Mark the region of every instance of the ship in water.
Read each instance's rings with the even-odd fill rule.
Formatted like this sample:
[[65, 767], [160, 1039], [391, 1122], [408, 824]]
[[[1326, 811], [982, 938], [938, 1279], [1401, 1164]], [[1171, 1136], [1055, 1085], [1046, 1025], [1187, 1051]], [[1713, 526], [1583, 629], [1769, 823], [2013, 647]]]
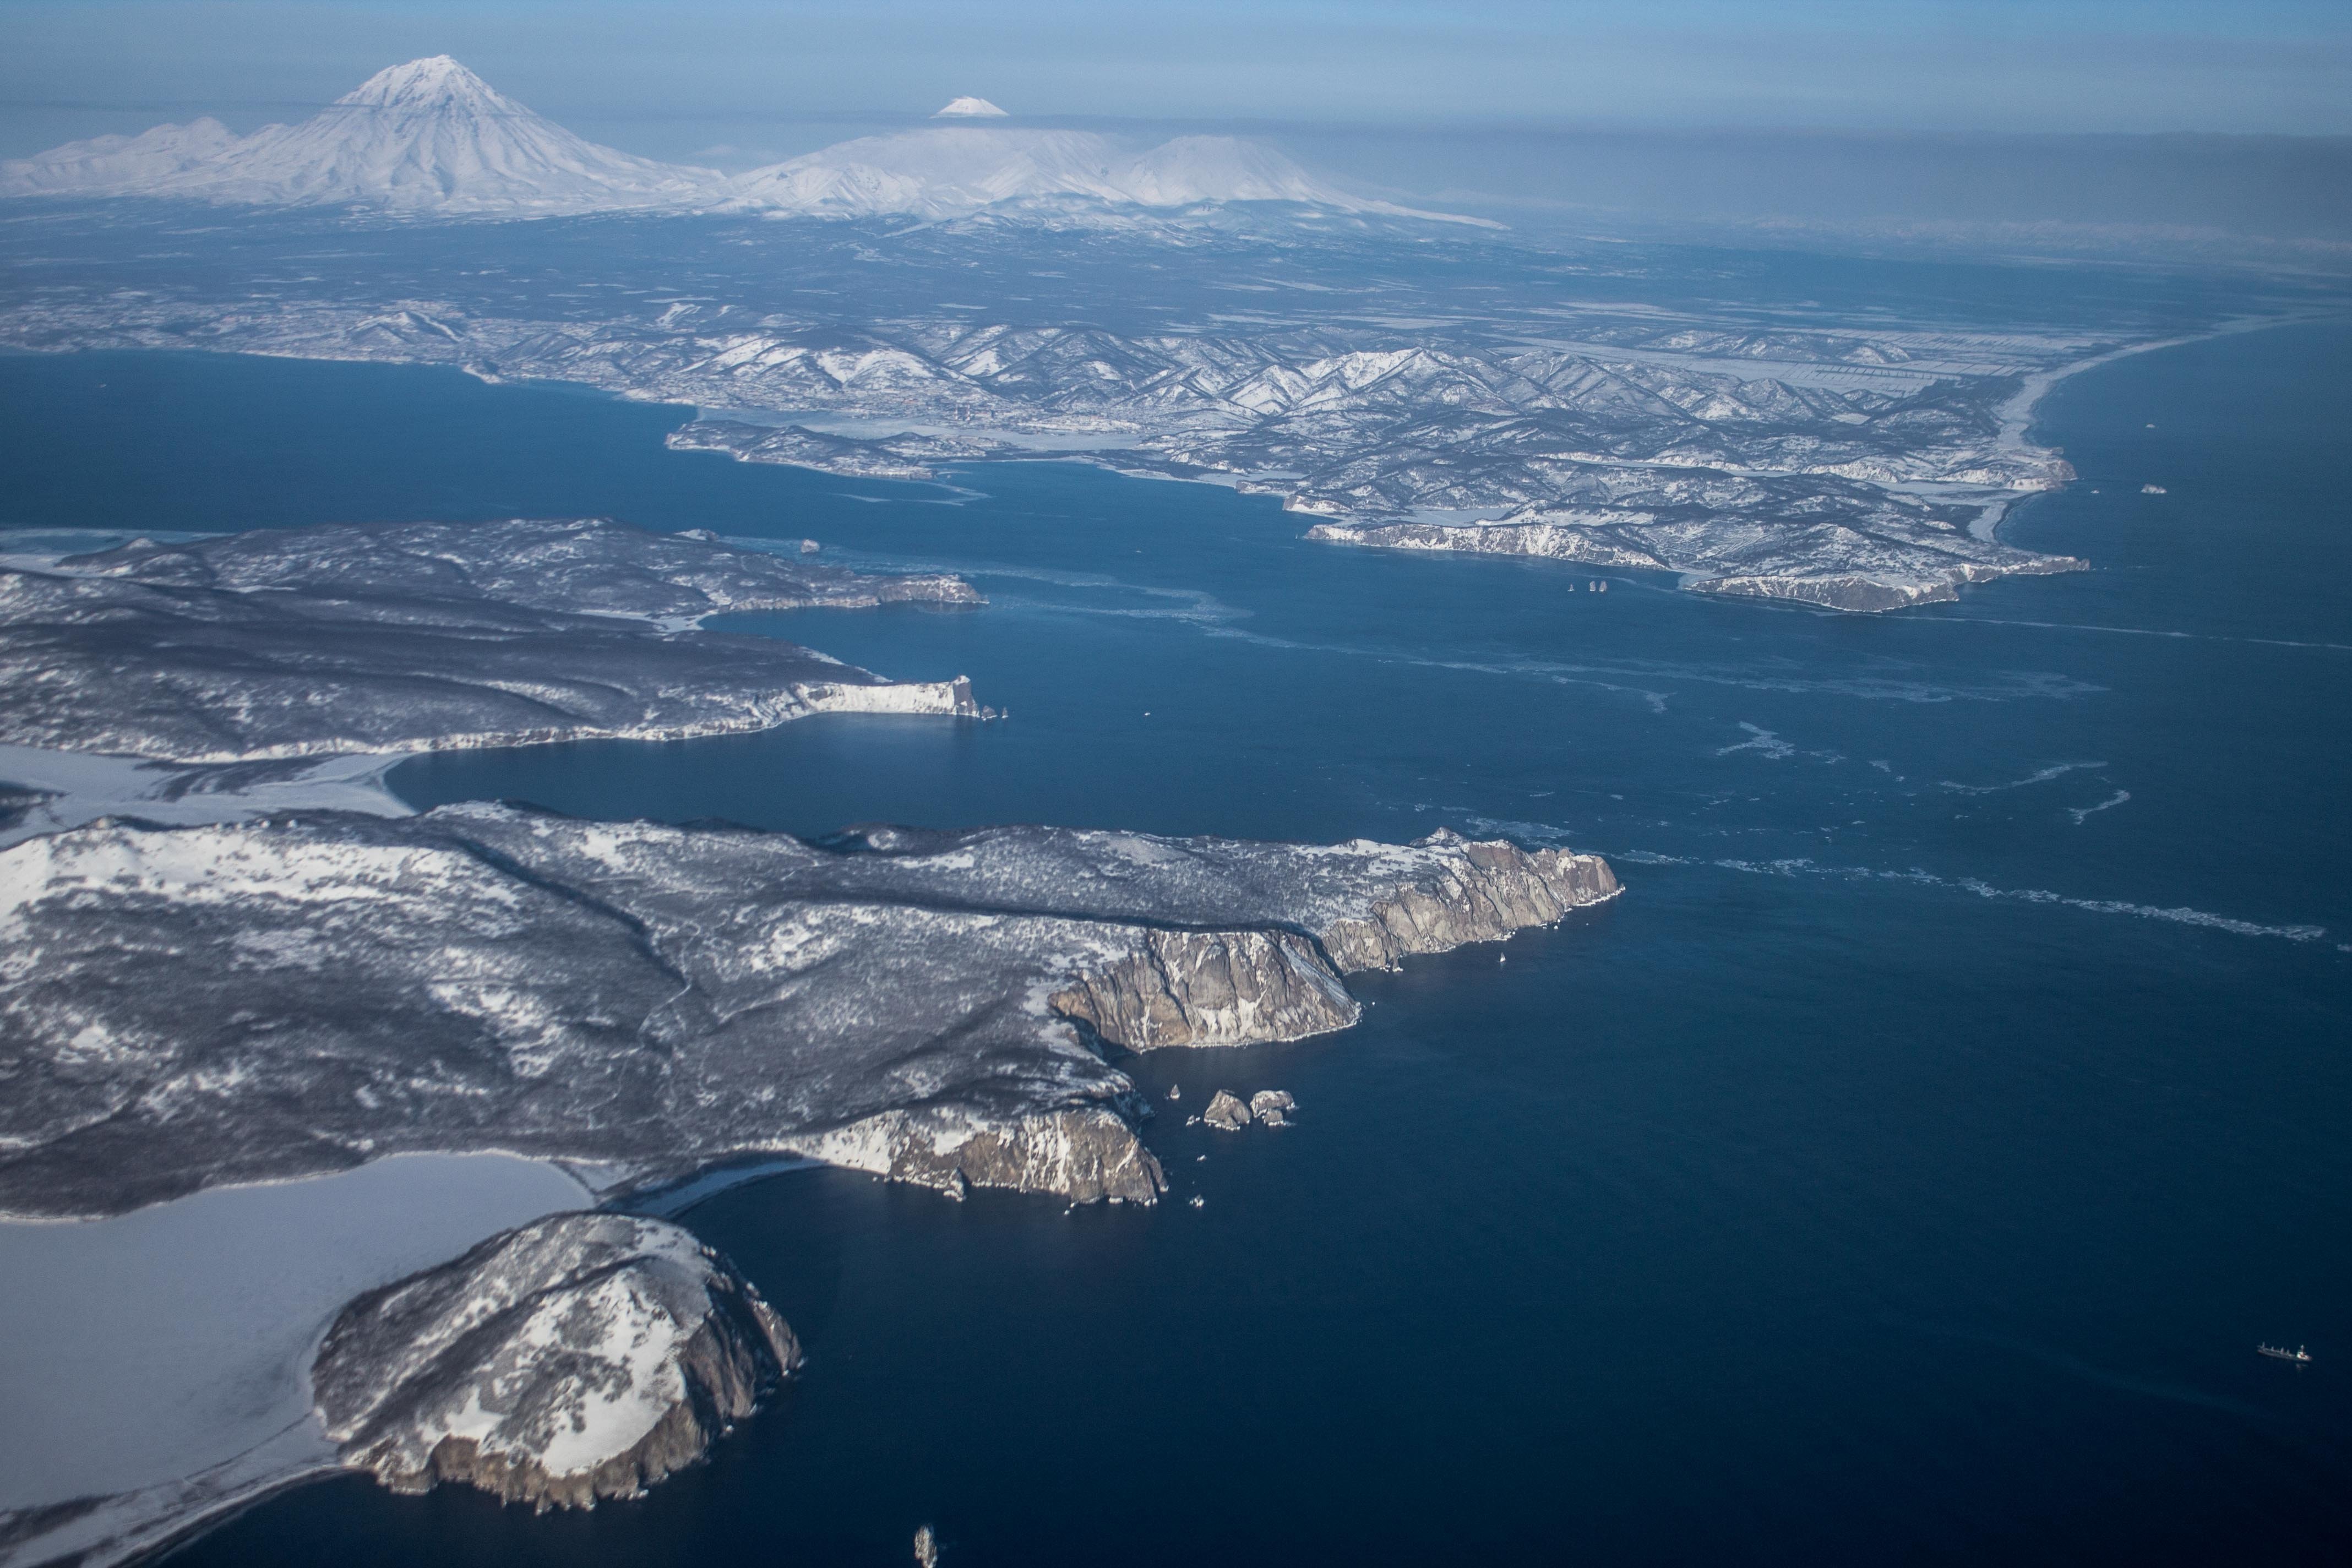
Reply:
[[2283, 1347], [2262, 1343], [2256, 1348], [2261, 1355], [2300, 1364], [2308, 1364], [2312, 1359], [2306, 1348], [2299, 1347], [2292, 1352]]

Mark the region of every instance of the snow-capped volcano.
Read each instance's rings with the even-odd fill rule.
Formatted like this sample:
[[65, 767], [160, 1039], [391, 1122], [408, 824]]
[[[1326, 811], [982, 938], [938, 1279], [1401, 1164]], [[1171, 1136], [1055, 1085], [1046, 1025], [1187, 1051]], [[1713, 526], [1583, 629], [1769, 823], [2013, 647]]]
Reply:
[[1185, 136], [1141, 152], [1112, 138], [1093, 132], [977, 124], [950, 124], [853, 140], [738, 176], [737, 206], [823, 216], [905, 216], [936, 220], [997, 207], [1012, 210], [1075, 203], [1167, 209], [1234, 202], [1280, 201], [1349, 213], [1470, 222], [1353, 196], [1316, 180], [1287, 157], [1260, 143], [1216, 136]]
[[453, 58], [437, 56], [387, 68], [309, 121], [233, 139], [214, 121], [155, 129], [138, 138], [100, 138], [0, 166], [0, 194], [138, 195], [267, 205], [365, 205], [422, 214], [520, 216], [633, 208], [688, 208], [717, 200], [724, 182], [713, 172], [656, 163], [590, 142], [499, 93]]
[[305, 122], [268, 126], [240, 139], [212, 120], [78, 142], [0, 165], [0, 196], [146, 196], [268, 205], [357, 205], [419, 217], [555, 216], [605, 211], [760, 211], [780, 216], [952, 217], [988, 210], [1010, 216], [1084, 211], [1115, 219], [1121, 209], [1180, 210], [1228, 203], [1279, 202], [1349, 214], [1476, 223], [1353, 196], [1319, 182], [1282, 154], [1255, 142], [1188, 135], [1146, 150], [1096, 132], [1008, 125], [1006, 112], [982, 98], [959, 97], [936, 113], [937, 125], [844, 142], [730, 179], [709, 170], [655, 162], [590, 142], [501, 94], [450, 56], [436, 56], [385, 68]]

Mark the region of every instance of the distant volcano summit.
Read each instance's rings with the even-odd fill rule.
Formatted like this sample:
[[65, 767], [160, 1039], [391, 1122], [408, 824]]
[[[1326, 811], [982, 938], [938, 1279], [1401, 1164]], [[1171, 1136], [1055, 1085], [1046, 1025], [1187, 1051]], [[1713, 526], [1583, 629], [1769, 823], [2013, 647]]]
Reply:
[[419, 217], [525, 217], [605, 211], [761, 211], [787, 216], [945, 218], [980, 212], [1084, 211], [1114, 223], [1124, 209], [1171, 210], [1241, 202], [1294, 203], [1331, 212], [1438, 218], [1326, 186], [1272, 148], [1228, 138], [1188, 136], [1146, 150], [1093, 132], [1010, 126], [1005, 111], [982, 98], [958, 97], [934, 114], [939, 125], [842, 143], [730, 179], [712, 170], [655, 162], [591, 142], [502, 94], [446, 54], [390, 67], [299, 125], [272, 125], [239, 138], [212, 119], [67, 144], [29, 159], [0, 163], [0, 196], [173, 198], [257, 205], [352, 205]]
[[720, 199], [726, 182], [715, 172], [661, 163], [592, 143], [503, 95], [446, 54], [383, 69], [305, 122], [266, 127], [245, 138], [232, 138], [212, 121], [72, 144], [0, 168], [0, 194], [68, 194], [184, 197], [261, 205], [362, 205], [422, 214], [523, 216], [637, 207], [690, 207]]

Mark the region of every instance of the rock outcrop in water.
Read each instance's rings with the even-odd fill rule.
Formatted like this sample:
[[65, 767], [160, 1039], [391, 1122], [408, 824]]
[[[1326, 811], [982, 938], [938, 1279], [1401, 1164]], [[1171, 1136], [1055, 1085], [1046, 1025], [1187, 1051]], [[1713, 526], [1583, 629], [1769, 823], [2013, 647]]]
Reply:
[[979, 715], [965, 681], [899, 684], [779, 639], [690, 631], [702, 617], [730, 612], [913, 603], [974, 605], [980, 596], [953, 576], [873, 576], [727, 545], [708, 533], [658, 535], [600, 521], [272, 529], [173, 545], [137, 544], [0, 574], [0, 743], [206, 763], [614, 737], [667, 739], [762, 729], [814, 712], [841, 710]]
[[1252, 1119], [1253, 1113], [1247, 1102], [1229, 1091], [1221, 1089], [1215, 1092], [1202, 1114], [1201, 1121], [1212, 1129], [1226, 1131], [1236, 1131], [1247, 1126]]
[[792, 1330], [727, 1263], [681, 1228], [659, 1220], [593, 1213], [555, 1215], [490, 1238], [456, 1260], [371, 1292], [348, 1304], [329, 1331], [310, 1373], [320, 1420], [345, 1459], [397, 1492], [421, 1492], [439, 1482], [459, 1482], [540, 1508], [591, 1508], [600, 1499], [630, 1497], [699, 1458], [801, 1361]]
[[1618, 890], [1598, 858], [1435, 835], [1415, 845], [1289, 846], [1034, 827], [947, 834], [873, 827], [821, 845], [755, 830], [584, 822], [503, 807], [467, 805], [394, 820], [333, 813], [170, 829], [103, 822], [0, 850], [0, 1212], [106, 1214], [218, 1184], [332, 1171], [394, 1152], [495, 1149], [574, 1163], [605, 1192], [667, 1184], [733, 1162], [799, 1153], [958, 1194], [971, 1185], [1150, 1203], [1165, 1183], [1136, 1133], [1150, 1108], [1098, 1048], [1234, 1045], [1344, 1027], [1358, 1016], [1339, 974], [1548, 923]]

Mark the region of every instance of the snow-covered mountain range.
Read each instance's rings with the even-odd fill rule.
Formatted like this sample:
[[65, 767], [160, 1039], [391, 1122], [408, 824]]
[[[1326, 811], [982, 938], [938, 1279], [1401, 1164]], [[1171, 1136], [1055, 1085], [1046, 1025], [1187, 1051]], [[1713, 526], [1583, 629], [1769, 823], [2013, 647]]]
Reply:
[[524, 217], [607, 211], [769, 211], [782, 216], [950, 217], [992, 209], [1176, 209], [1237, 202], [1284, 202], [1342, 213], [1422, 219], [1444, 217], [1351, 195], [1319, 182], [1272, 148], [1227, 137], [1187, 136], [1146, 150], [1094, 132], [1019, 127], [986, 100], [960, 97], [937, 113], [942, 124], [849, 142], [733, 177], [703, 168], [658, 163], [590, 142], [501, 94], [454, 58], [440, 55], [384, 69], [309, 121], [236, 136], [213, 119], [66, 144], [30, 158], [0, 163], [0, 196], [147, 196], [267, 205], [355, 205], [420, 216]]

